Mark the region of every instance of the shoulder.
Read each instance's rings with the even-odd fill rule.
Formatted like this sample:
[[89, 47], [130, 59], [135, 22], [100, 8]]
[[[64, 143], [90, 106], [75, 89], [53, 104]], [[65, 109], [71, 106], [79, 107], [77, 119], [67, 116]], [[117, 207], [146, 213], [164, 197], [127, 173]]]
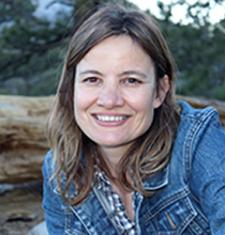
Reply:
[[184, 101], [179, 101], [178, 103], [181, 109], [180, 117], [180, 121], [178, 129], [178, 133], [177, 135], [178, 137], [183, 139], [184, 143], [186, 143], [186, 141], [189, 141], [189, 146], [191, 143], [196, 145], [199, 140], [204, 136], [207, 136], [213, 130], [217, 132], [218, 131], [224, 132], [222, 131], [224, 131], [221, 124], [219, 117], [219, 115], [215, 108], [211, 107], [202, 108], [202, 109], [197, 108], [193, 108], [191, 105]]
[[[66, 179], [66, 177], [65, 172], [61, 171], [60, 177], [58, 177], [57, 172], [56, 162], [54, 154], [52, 150], [49, 150], [46, 154], [44, 158], [42, 169], [42, 172], [44, 184], [45, 185], [55, 193], [57, 194], [61, 194], [59, 189], [61, 186], [63, 190], [65, 190], [67, 177]], [[68, 194], [69, 197], [73, 197], [76, 193], [74, 182], [70, 184]]]
[[214, 164], [218, 163], [224, 158], [225, 148], [225, 132], [220, 120], [218, 112], [213, 107], [209, 107], [202, 109], [197, 109], [192, 107], [187, 103], [179, 100], [179, 104], [181, 108], [180, 122], [178, 130], [176, 142], [179, 149], [182, 150], [186, 167], [186, 170], [191, 171], [193, 164], [202, 165], [208, 168]]
[[53, 154], [52, 150], [49, 150], [46, 154], [43, 161], [42, 170], [43, 176], [45, 181], [49, 181], [49, 180], [54, 173], [55, 163], [53, 158]]
[[180, 116], [181, 123], [185, 121], [186, 123], [188, 120], [189, 124], [194, 124], [199, 123], [199, 124], [203, 123], [210, 122], [210, 119], [214, 117], [217, 118], [218, 118], [218, 113], [215, 108], [210, 106], [203, 108], [195, 108], [185, 101], [179, 99], [178, 104], [181, 109]]
[[[211, 107], [208, 107], [201, 109], [194, 108], [185, 101], [179, 101], [178, 104], [181, 108], [180, 117], [180, 121], [177, 132], [176, 138], [174, 144], [174, 155], [175, 159], [182, 160], [183, 164], [185, 167], [185, 172], [189, 174], [191, 170], [192, 166], [193, 160], [196, 159], [203, 162], [207, 161], [211, 161], [212, 154], [215, 154], [214, 160], [224, 154], [225, 142], [225, 132], [220, 121], [219, 115], [215, 108]], [[182, 154], [182, 158], [178, 157]]]

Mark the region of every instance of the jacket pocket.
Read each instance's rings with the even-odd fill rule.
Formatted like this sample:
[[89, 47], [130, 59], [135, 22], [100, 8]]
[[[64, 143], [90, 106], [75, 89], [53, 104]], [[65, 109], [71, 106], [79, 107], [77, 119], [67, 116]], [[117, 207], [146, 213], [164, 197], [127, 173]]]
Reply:
[[205, 235], [210, 234], [208, 224], [206, 220], [195, 206], [185, 191], [172, 195], [166, 199], [164, 199], [155, 206], [145, 211], [144, 222], [145, 233], [159, 235]]

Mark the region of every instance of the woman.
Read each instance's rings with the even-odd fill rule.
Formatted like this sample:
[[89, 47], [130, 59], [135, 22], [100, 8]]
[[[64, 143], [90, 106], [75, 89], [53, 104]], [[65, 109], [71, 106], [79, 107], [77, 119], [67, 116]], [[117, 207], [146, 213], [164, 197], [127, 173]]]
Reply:
[[78, 234], [106, 234], [110, 235], [117, 234], [225, 234], [225, 133], [218, 119], [218, 115], [214, 109], [208, 108], [201, 110], [194, 109], [184, 102], [174, 103], [174, 68], [168, 47], [155, 22], [144, 12], [111, 5], [103, 7], [83, 22], [75, 32], [70, 43], [49, 124], [49, 137], [52, 150], [46, 156], [43, 167], [44, 183], [44, 195], [43, 204], [49, 235]]

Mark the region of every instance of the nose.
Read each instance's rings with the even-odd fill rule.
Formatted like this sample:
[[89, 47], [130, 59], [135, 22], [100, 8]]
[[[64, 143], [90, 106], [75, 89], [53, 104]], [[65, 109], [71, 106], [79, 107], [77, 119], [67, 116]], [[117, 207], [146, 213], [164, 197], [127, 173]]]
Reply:
[[108, 84], [104, 86], [103, 86], [100, 92], [99, 93], [97, 103], [98, 105], [103, 107], [107, 109], [111, 109], [115, 107], [119, 107], [123, 106], [124, 102], [124, 100], [120, 89], [114, 84]]

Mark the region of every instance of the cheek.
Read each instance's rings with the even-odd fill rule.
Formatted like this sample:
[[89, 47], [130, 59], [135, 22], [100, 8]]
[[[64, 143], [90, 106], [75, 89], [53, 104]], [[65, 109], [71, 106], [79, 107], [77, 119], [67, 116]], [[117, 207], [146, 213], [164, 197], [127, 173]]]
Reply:
[[80, 114], [81, 114], [82, 110], [85, 109], [86, 103], [87, 101], [85, 97], [85, 94], [81, 94], [83, 93], [80, 91], [75, 90], [74, 99], [74, 106], [75, 118], [78, 119]]
[[95, 99], [93, 94], [86, 89], [80, 88], [82, 87], [77, 87], [77, 89], [75, 89], [74, 100], [74, 105], [75, 115], [80, 115], [80, 112], [82, 112], [88, 109], [93, 103]]
[[146, 91], [147, 92], [144, 91], [140, 92], [136, 92], [136, 94], [131, 95], [128, 97], [127, 98], [128, 103], [129, 101], [130, 106], [132, 106], [134, 110], [135, 109], [137, 113], [144, 113], [148, 115], [153, 108], [154, 110], [154, 99], [153, 94]]
[[79, 92], [80, 93], [76, 93], [76, 95], [74, 97], [74, 116], [78, 126], [83, 130], [84, 123], [86, 119], [85, 117], [86, 113], [87, 101], [84, 95], [83, 95]]
[[145, 131], [151, 126], [154, 114], [154, 99], [151, 94], [145, 94], [147, 95], [137, 96], [133, 97], [130, 103], [130, 106], [134, 109], [136, 113], [136, 117], [135, 122], [137, 122], [140, 127], [143, 131], [143, 132]]

